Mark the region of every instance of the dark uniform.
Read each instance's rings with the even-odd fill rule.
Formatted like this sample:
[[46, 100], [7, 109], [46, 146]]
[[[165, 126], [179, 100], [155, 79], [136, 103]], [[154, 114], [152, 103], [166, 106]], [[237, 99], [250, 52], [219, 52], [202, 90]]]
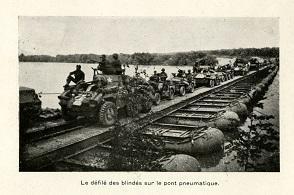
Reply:
[[151, 76], [150, 77], [150, 81], [159, 82], [159, 77], [156, 71], [153, 72], [155, 73]]
[[122, 74], [123, 70], [121, 66], [121, 63], [119, 59], [118, 58], [118, 54], [113, 54], [113, 61], [111, 63], [112, 70], [113, 74], [117, 74], [118, 75]]
[[106, 56], [104, 55], [101, 56], [101, 62], [100, 60], [98, 70], [102, 71], [103, 74], [113, 74], [113, 69], [110, 63], [106, 60]]
[[186, 77], [190, 83], [193, 79], [193, 76], [190, 69], [189, 71], [188, 69], [188, 73], [186, 73]]
[[178, 72], [177, 77], [185, 77], [184, 72], [184, 71], [179, 69]]
[[[72, 72], [70, 72], [69, 76], [67, 78], [66, 82], [66, 86], [68, 86], [71, 81], [75, 83], [76, 84], [81, 81], [84, 81], [85, 77], [85, 75], [83, 71], [82, 72], [81, 67], [82, 66], [78, 65], [76, 66], [76, 70]], [[71, 76], [73, 75], [74, 77]]]
[[164, 67], [161, 71], [161, 73], [159, 75], [161, 81], [165, 81], [167, 78], [167, 72], [166, 74]]

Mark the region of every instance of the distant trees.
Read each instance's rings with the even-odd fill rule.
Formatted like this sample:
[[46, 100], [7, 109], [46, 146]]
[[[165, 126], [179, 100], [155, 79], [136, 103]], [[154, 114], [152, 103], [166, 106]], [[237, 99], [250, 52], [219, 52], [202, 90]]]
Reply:
[[235, 56], [246, 57], [250, 57], [255, 56], [268, 58], [273, 57], [279, 57], [279, 48], [277, 47], [273, 47], [271, 48], [267, 47], [265, 48], [247, 48], [233, 49], [229, 49], [215, 50], [207, 51], [208, 54], [222, 56]]
[[[267, 58], [274, 57], [279, 57], [279, 48], [277, 47], [270, 48], [249, 48], [213, 50], [207, 51], [193, 51], [187, 52], [167, 53], [163, 54], [157, 53], [142, 53], [126, 54], [120, 53], [119, 58], [123, 64], [130, 64], [153, 65], [174, 65], [178, 66], [185, 65], [194, 65], [196, 61], [203, 60], [201, 61], [208, 65], [213, 65], [217, 62], [216, 57], [221, 57], [225, 56], [230, 57], [248, 57], [255, 56]], [[56, 55], [55, 57], [47, 55], [30, 55], [26, 56], [23, 54], [19, 54], [19, 62], [50, 62], [85, 63], [92, 63], [100, 60], [100, 55], [92, 54], [84, 54], [62, 55]], [[107, 56], [107, 60], [112, 60], [111, 54]]]

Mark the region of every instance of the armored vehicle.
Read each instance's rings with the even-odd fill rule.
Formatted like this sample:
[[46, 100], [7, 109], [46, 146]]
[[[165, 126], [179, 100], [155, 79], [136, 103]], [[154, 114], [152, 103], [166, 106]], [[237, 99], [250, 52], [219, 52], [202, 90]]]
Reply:
[[174, 96], [176, 89], [175, 85], [172, 80], [158, 79], [154, 80], [151, 78], [148, 82], [153, 88], [155, 92], [155, 105], [157, 105], [159, 104], [161, 99], [164, 98], [168, 98], [166, 99], [170, 100], [174, 99]]
[[213, 87], [220, 84], [220, 80], [219, 76], [215, 71], [210, 68], [210, 66], [201, 66], [200, 69], [200, 73], [197, 73], [194, 78], [194, 79], [198, 86], [199, 85], [205, 85], [211, 87]]
[[[64, 118], [71, 120], [79, 116], [82, 116], [91, 119], [95, 119], [103, 125], [108, 126], [113, 125], [117, 119], [117, 114], [120, 109], [125, 109], [128, 116], [134, 116], [133, 113], [142, 112], [147, 112], [151, 110], [150, 102], [151, 100], [145, 97], [149, 97], [145, 92], [140, 86], [134, 87], [129, 87], [128, 85], [130, 78], [125, 75], [111, 75], [99, 74], [94, 71], [93, 81], [87, 82], [81, 82], [76, 85], [66, 88], [62, 94], [58, 97], [62, 112]], [[138, 102], [144, 102], [144, 104], [138, 105]], [[136, 98], [136, 102], [132, 101]]]
[[247, 62], [246, 63], [245, 59], [239, 58], [237, 58], [234, 63], [234, 75], [242, 75], [242, 76], [246, 75], [249, 71], [249, 66]]
[[193, 80], [189, 82], [189, 80], [187, 78], [178, 76], [174, 76], [174, 77], [168, 80], [168, 81], [173, 83], [175, 87], [175, 92], [181, 96], [183, 96], [187, 93], [185, 92], [192, 93], [193, 93], [196, 85], [195, 81]]
[[249, 61], [249, 70], [259, 70], [259, 69], [261, 66], [263, 62], [262, 63], [261, 59], [256, 57], [252, 57]]
[[20, 128], [29, 126], [29, 123], [38, 117], [38, 116], [41, 112], [41, 102], [39, 98], [34, 89], [26, 87], [19, 87], [19, 110], [20, 124]]
[[218, 74], [222, 82], [232, 79], [234, 76], [234, 72], [230, 65], [228, 64], [224, 65], [221, 65], [217, 66], [216, 71]]

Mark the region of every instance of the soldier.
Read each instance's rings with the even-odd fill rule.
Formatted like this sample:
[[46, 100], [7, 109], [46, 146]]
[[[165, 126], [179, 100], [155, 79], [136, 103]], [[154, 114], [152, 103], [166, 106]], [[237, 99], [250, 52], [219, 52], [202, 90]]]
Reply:
[[186, 77], [190, 83], [191, 80], [192, 81], [193, 76], [190, 69], [189, 69], [187, 74], [186, 72]]
[[184, 73], [183, 70], [179, 69], [178, 72], [177, 77], [184, 77]]
[[99, 62], [98, 61], [99, 64], [97, 68], [99, 70], [103, 72], [101, 73], [105, 73], [106, 69], [107, 62], [106, 61], [106, 55], [102, 54], [104, 55], [101, 55], [100, 59], [102, 60]]
[[[84, 81], [85, 77], [85, 75], [83, 71], [82, 72], [81, 67], [80, 65], [76, 65], [76, 70], [72, 72], [71, 71], [68, 77], [67, 76], [66, 85], [63, 87], [68, 87], [71, 81], [75, 83], [76, 84], [82, 81]], [[71, 76], [74, 75], [74, 77]]]
[[118, 53], [117, 55], [116, 53], [112, 55], [113, 59], [113, 61], [111, 63], [113, 70], [114, 74], [120, 75], [121, 73], [122, 75], [123, 70], [121, 66], [121, 63], [119, 59], [118, 58]]
[[159, 74], [160, 78], [161, 81], [165, 81], [167, 78], [167, 73], [166, 73], [164, 68], [162, 68], [161, 71], [160, 76]]
[[154, 73], [151, 77], [150, 75], [150, 80], [153, 81], [158, 82], [159, 81], [159, 77], [156, 70], [155, 72], [154, 70]]

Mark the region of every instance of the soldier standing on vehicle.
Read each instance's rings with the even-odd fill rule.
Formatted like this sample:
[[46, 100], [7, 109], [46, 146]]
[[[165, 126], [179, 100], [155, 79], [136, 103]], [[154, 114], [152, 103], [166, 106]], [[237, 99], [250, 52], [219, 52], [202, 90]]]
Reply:
[[119, 59], [118, 58], [118, 53], [117, 55], [116, 53], [112, 55], [113, 59], [113, 61], [111, 63], [113, 70], [114, 74], [120, 75], [121, 73], [122, 75], [123, 70], [121, 66], [121, 63]]
[[72, 72], [71, 71], [68, 77], [67, 76], [66, 85], [64, 87], [70, 86], [69, 85], [71, 81], [75, 83], [76, 84], [82, 81], [84, 81], [85, 77], [85, 75], [83, 71], [81, 69], [81, 65], [76, 65], [76, 70]]
[[162, 68], [161, 71], [160, 75], [159, 75], [161, 80], [164, 81], [167, 79], [167, 73], [166, 73], [164, 68]]
[[158, 82], [159, 81], [159, 77], [156, 70], [155, 72], [154, 70], [154, 73], [151, 77], [150, 75], [150, 80], [153, 81]]
[[191, 80], [192, 81], [193, 76], [190, 69], [189, 69], [187, 74], [186, 72], [186, 77], [190, 83]]
[[107, 74], [104, 72], [107, 72], [107, 68], [106, 65], [107, 67], [106, 55], [102, 54], [104, 55], [101, 55], [100, 59], [102, 60], [100, 61], [98, 66], [97, 69], [101, 71], [103, 72], [101, 73]]
[[184, 71], [180, 69], [178, 71], [177, 77], [184, 77]]
[[98, 65], [96, 69], [92, 69], [94, 70], [94, 75], [99, 69], [103, 74], [107, 74], [109, 67], [106, 66], [109, 66], [106, 60], [106, 54], [105, 56], [104, 54], [100, 56], [100, 60], [101, 59], [98, 63]]

